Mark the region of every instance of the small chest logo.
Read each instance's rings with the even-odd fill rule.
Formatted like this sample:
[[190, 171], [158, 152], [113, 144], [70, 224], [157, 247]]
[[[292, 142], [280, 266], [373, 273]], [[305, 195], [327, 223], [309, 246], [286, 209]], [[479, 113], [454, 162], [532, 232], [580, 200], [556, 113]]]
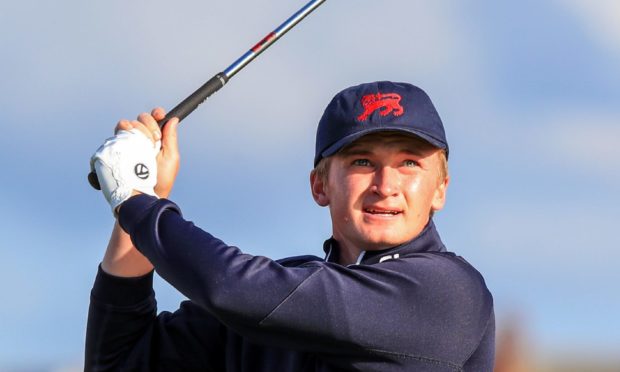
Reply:
[[391, 113], [395, 116], [401, 116], [404, 112], [404, 108], [400, 105], [401, 95], [394, 93], [387, 93], [385, 94], [379, 93], [362, 96], [361, 102], [364, 109], [363, 113], [357, 117], [358, 122], [367, 120], [370, 115], [377, 110], [381, 110], [378, 113], [382, 116], [386, 116]]
[[148, 178], [150, 174], [149, 170], [147, 166], [141, 163], [139, 163], [135, 165], [134, 170], [135, 175], [139, 178], [144, 180]]
[[398, 254], [391, 255], [387, 255], [380, 258], [379, 263], [381, 263], [388, 260], [394, 259], [398, 259], [400, 258], [400, 254], [396, 253]]

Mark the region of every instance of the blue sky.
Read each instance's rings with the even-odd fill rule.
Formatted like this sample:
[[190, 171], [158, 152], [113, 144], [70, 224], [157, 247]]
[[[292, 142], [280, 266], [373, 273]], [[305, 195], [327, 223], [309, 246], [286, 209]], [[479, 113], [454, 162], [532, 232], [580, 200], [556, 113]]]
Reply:
[[[250, 253], [276, 258], [303, 253], [319, 254], [322, 241], [330, 235], [328, 212], [313, 203], [307, 180], [312, 163], [315, 127], [325, 105], [337, 91], [360, 82], [385, 79], [407, 81], [426, 89], [444, 120], [451, 149], [450, 165], [452, 177], [447, 207], [435, 219], [448, 248], [467, 258], [483, 273], [495, 297], [498, 325], [515, 315], [522, 319], [530, 345], [539, 355], [575, 353], [609, 355], [620, 348], [619, 250], [620, 124], [620, 7], [615, 1], [556, 0], [492, 2], [331, 0], [244, 70], [181, 125], [182, 168], [172, 198], [183, 208], [185, 216], [216, 235]], [[86, 182], [89, 157], [120, 118], [130, 118], [157, 105], [170, 108], [223, 68], [305, 3], [289, 1], [111, 1], [96, 3], [71, 0], [49, 3], [27, 0], [1, 4], [0, 21], [2, 123], [0, 167], [3, 172], [0, 261], [0, 369], [34, 365], [66, 371], [81, 364], [89, 292], [113, 222], [104, 200]], [[161, 309], [173, 310], [182, 297], [160, 280], [156, 288]]]

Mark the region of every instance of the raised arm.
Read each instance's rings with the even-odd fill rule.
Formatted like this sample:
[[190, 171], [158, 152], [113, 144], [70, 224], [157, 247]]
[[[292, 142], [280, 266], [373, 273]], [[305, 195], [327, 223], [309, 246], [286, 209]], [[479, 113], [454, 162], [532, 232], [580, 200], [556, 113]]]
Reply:
[[[119, 218], [121, 225], [131, 236], [134, 243], [153, 263], [158, 273], [186, 296], [238, 333], [252, 340], [259, 340], [268, 345], [285, 347], [316, 353], [335, 358], [353, 354], [392, 359], [398, 355], [404, 358], [433, 355], [440, 360], [450, 360], [456, 365], [463, 363], [478, 346], [492, 318], [492, 300], [479, 274], [468, 265], [449, 254], [431, 254], [396, 260], [375, 265], [344, 266], [314, 261], [295, 267], [285, 267], [268, 258], [244, 254], [238, 248], [228, 245], [183, 219], [177, 206], [168, 200], [158, 200], [146, 195], [139, 195], [128, 200], [120, 209]], [[445, 348], [446, 345], [459, 345], [459, 348]]]
[[[120, 228], [116, 220], [101, 264], [91, 296], [91, 303], [88, 320], [85, 356], [85, 370], [98, 370], [117, 369], [119, 364], [128, 357], [128, 353], [135, 348], [138, 340], [148, 336], [156, 325], [156, 307], [152, 286], [153, 264], [135, 248], [128, 234]], [[118, 122], [114, 132], [137, 130], [145, 136], [145, 140], [157, 145], [161, 139], [161, 149], [156, 153], [151, 153], [157, 166], [157, 181], [151, 193], [165, 198], [170, 194], [179, 166], [179, 156], [176, 131], [178, 123], [178, 119], [171, 119], [164, 128], [163, 136], [156, 121], [165, 118], [164, 109], [156, 108], [150, 114], [144, 113], [138, 116], [135, 121], [123, 120]], [[112, 178], [102, 185], [104, 189], [109, 186], [127, 183], [122, 180]], [[112, 195], [115, 190], [105, 189], [104, 194], [108, 200], [118, 198], [118, 194]], [[106, 181], [105, 177], [100, 177], [101, 183]], [[105, 144], [96, 153], [100, 153]], [[116, 140], [112, 138], [105, 143]], [[120, 172], [114, 175], [119, 178]], [[116, 167], [113, 172], [119, 172]]]
[[[127, 131], [134, 129], [138, 129], [153, 142], [161, 141], [161, 149], [157, 155], [157, 183], [154, 191], [160, 197], [167, 198], [171, 192], [179, 167], [179, 155], [177, 135], [178, 119], [171, 119], [164, 128], [163, 135], [156, 121], [165, 118], [165, 111], [160, 108], [154, 108], [150, 114], [142, 113], [134, 121], [120, 120], [115, 129], [115, 134], [122, 130]], [[128, 235], [115, 223], [101, 266], [106, 273], [120, 277], [136, 277], [144, 275], [153, 270], [153, 266], [133, 245]]]

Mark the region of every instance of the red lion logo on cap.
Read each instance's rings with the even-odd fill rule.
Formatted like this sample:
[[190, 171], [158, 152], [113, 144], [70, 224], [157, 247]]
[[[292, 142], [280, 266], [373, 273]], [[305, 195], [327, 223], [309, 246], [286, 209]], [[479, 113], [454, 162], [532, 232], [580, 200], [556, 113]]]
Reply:
[[387, 94], [378, 93], [376, 94], [369, 94], [362, 97], [361, 102], [364, 109], [363, 113], [357, 117], [357, 121], [365, 121], [375, 110], [382, 110], [378, 113], [382, 116], [386, 116], [391, 113], [395, 116], [401, 116], [404, 112], [404, 108], [400, 105], [401, 95], [394, 93], [385, 93]]

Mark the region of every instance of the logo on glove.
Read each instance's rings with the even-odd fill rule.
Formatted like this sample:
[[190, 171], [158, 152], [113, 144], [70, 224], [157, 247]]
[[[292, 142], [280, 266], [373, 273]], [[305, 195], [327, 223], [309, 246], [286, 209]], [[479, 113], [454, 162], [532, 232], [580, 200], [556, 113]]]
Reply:
[[148, 178], [150, 174], [149, 170], [147, 166], [141, 163], [139, 163], [135, 165], [134, 170], [135, 175], [139, 178], [144, 180]]

